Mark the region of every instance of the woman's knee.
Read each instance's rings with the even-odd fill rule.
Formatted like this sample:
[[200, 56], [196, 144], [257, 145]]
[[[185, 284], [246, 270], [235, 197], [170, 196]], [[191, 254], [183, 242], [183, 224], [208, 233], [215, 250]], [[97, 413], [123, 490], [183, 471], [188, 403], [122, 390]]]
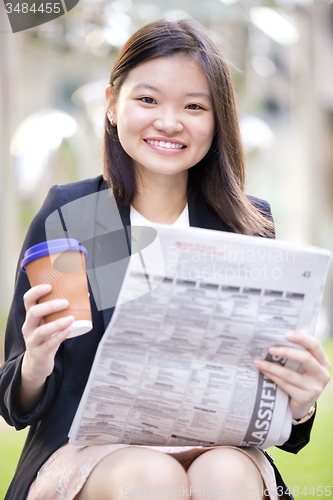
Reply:
[[132, 447], [128, 447], [112, 453], [103, 459], [95, 468], [92, 472], [81, 492], [75, 500], [94, 500], [97, 498], [100, 500], [116, 500], [127, 497], [131, 498], [135, 495], [142, 496], [152, 495], [151, 491], [153, 491], [153, 497], [159, 491], [187, 486], [187, 478], [186, 473], [182, 466], [174, 459], [168, 455], [154, 450]]
[[250, 457], [240, 451], [229, 448], [218, 448], [207, 452], [201, 455], [192, 463], [187, 472], [190, 485], [208, 489], [222, 488], [226, 491], [228, 489], [245, 490], [250, 489], [256, 493], [251, 498], [262, 498], [262, 490], [263, 482], [259, 471]]
[[236, 449], [220, 447], [209, 451], [199, 456], [191, 465], [188, 470], [188, 475], [193, 475], [194, 470], [197, 473], [202, 470], [209, 468], [210, 475], [215, 475], [219, 477], [227, 475], [238, 476], [242, 476], [253, 473], [257, 473], [260, 475], [256, 466], [249, 456]]

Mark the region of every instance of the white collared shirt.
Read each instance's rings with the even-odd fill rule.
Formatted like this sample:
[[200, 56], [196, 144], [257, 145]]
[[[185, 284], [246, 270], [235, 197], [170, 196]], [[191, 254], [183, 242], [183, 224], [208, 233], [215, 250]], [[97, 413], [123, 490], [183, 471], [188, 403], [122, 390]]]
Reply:
[[[130, 208], [130, 218], [131, 226], [139, 226], [152, 225], [155, 224], [144, 217], [132, 206]], [[190, 227], [189, 220], [188, 204], [187, 203], [184, 209], [175, 222], [171, 225], [175, 227]]]

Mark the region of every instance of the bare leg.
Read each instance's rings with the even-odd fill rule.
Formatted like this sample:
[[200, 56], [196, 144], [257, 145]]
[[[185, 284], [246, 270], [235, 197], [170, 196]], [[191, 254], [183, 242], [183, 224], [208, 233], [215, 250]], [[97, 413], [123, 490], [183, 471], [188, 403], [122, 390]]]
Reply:
[[199, 456], [189, 467], [187, 473], [189, 482], [191, 489], [191, 496], [193, 500], [200, 500], [208, 496], [226, 498], [226, 497], [239, 498], [250, 498], [254, 500], [262, 499], [263, 482], [260, 474], [257, 468], [251, 459], [241, 452], [230, 448], [221, 448], [211, 450]]
[[[74, 500], [122, 500], [131, 499], [135, 496], [140, 496], [153, 498], [157, 496], [156, 491], [160, 491], [159, 497], [183, 496], [183, 489], [190, 489], [186, 473], [184, 469], [177, 460], [164, 453], [148, 449], [135, 447], [128, 447], [112, 453], [106, 457], [95, 467], [81, 491]], [[168, 494], [168, 490], [173, 490], [170, 494]]]

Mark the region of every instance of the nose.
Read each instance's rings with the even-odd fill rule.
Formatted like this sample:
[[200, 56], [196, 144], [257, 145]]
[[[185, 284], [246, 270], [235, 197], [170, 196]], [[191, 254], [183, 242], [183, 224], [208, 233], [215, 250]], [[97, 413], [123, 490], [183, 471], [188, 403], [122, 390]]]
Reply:
[[160, 115], [155, 119], [154, 126], [158, 131], [163, 132], [168, 135], [173, 135], [171, 134], [182, 132], [184, 127], [178, 115], [174, 110], [168, 109], [169, 110], [163, 109], [165, 110], [160, 110]]

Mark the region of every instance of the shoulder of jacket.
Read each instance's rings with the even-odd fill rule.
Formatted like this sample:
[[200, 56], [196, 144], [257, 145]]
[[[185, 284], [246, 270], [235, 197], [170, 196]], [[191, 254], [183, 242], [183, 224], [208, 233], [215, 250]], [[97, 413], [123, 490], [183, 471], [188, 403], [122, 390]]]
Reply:
[[107, 188], [107, 186], [101, 174], [100, 176], [93, 178], [62, 185], [55, 185], [51, 187], [46, 197], [42, 206], [33, 219], [30, 226], [30, 230], [38, 230], [41, 226], [41, 221], [45, 221], [50, 214], [59, 208], [75, 200], [80, 198]]
[[270, 205], [268, 201], [248, 195], [247, 196], [247, 197], [254, 207], [264, 216], [273, 223], [273, 225], [272, 232], [270, 237], [274, 239], [275, 237], [275, 228], [274, 219], [272, 214]]
[[252, 204], [258, 208], [266, 209], [266, 210], [270, 211], [270, 205], [268, 201], [262, 199], [249, 195], [247, 195], [247, 197], [251, 202]]
[[59, 207], [77, 199], [107, 188], [106, 183], [101, 175], [97, 176], [98, 177], [83, 180], [61, 185], [53, 185], [50, 189], [44, 202], [38, 214], [46, 215]]
[[55, 193], [65, 198], [67, 202], [75, 199], [79, 197], [87, 195], [98, 191], [102, 189], [106, 189], [107, 187], [102, 175], [92, 178], [82, 180], [71, 183], [60, 185], [56, 185], [52, 186], [49, 192], [49, 195]]

